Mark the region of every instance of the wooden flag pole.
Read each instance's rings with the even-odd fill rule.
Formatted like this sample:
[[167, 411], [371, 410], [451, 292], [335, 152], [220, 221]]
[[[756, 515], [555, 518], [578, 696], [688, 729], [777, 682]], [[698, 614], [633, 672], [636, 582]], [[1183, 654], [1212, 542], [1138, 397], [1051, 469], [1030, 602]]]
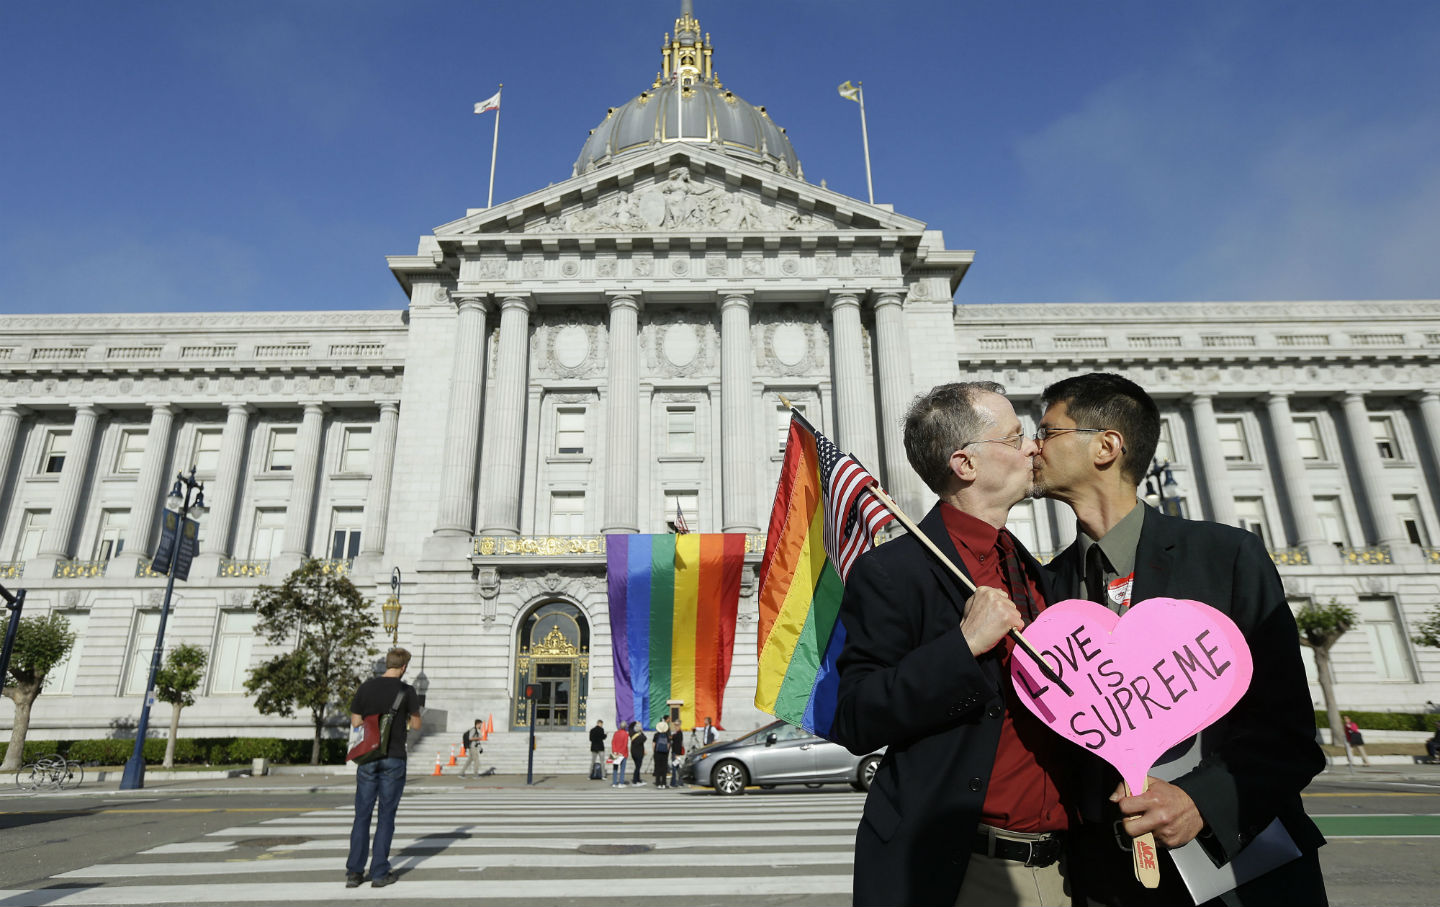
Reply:
[[[923, 544], [968, 588], [973, 592], [979, 591], [975, 585], [958, 566], [953, 563], [899, 507], [878, 484], [871, 484], [870, 490], [911, 534]], [[1046, 677], [1058, 687], [1068, 696], [1075, 695], [1071, 689], [1039, 654], [1018, 630], [1012, 629], [1007, 634], [1035, 663]]]

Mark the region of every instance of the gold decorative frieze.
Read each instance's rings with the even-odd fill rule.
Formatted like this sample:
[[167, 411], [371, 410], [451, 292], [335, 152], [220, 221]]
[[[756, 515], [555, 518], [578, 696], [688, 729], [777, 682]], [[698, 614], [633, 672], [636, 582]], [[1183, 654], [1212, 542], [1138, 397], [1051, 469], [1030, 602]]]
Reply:
[[218, 576], [223, 577], [264, 577], [269, 575], [269, 560], [242, 560], [226, 558], [222, 558], [219, 563]]
[[531, 657], [542, 656], [559, 656], [572, 657], [579, 654], [576, 646], [569, 642], [558, 626], [554, 626], [546, 637], [531, 647], [530, 651]]
[[8, 579], [12, 580], [21, 578], [24, 570], [24, 562], [18, 562], [0, 563], [0, 579]]
[[330, 559], [318, 559], [320, 567], [322, 573], [344, 576], [349, 574], [353, 565], [354, 558], [334, 558]]
[[1359, 548], [1342, 548], [1341, 553], [1346, 563], [1353, 564], [1389, 564], [1393, 563], [1391, 552], [1388, 546], [1374, 546]]
[[1270, 549], [1269, 553], [1273, 563], [1277, 565], [1296, 566], [1307, 565], [1311, 563], [1307, 547], [1291, 547], [1287, 548]]
[[108, 560], [89, 560], [65, 559], [57, 562], [54, 571], [54, 578], [82, 578], [101, 577], [105, 575]]
[[1422, 552], [1427, 563], [1434, 564], [1440, 564], [1440, 548], [1422, 548]]
[[165, 578], [167, 574], [154, 571], [151, 566], [152, 562], [151, 558], [142, 557], [137, 563], [135, 574], [136, 578]]

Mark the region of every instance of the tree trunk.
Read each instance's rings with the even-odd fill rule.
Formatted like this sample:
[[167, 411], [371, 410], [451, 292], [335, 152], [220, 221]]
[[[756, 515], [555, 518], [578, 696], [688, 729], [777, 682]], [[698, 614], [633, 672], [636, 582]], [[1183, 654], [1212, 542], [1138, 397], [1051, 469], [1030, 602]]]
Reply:
[[4, 695], [14, 701], [14, 719], [10, 742], [0, 771], [18, 771], [23, 765], [24, 744], [28, 733], [32, 706], [40, 691], [40, 684], [17, 684], [6, 688]]
[[1325, 646], [1312, 646], [1316, 669], [1326, 709], [1330, 735], [1330, 744], [1341, 745], [1346, 741], [1340, 719], [1340, 714], [1334, 693], [1331, 673], [1330, 646]]
[[169, 736], [162, 767], [166, 769], [173, 768], [175, 750], [180, 716], [183, 705], [179, 703], [172, 703], [172, 713]]
[[319, 766], [320, 762], [322, 729], [323, 729], [323, 710], [312, 711], [314, 727], [314, 734], [310, 764]]

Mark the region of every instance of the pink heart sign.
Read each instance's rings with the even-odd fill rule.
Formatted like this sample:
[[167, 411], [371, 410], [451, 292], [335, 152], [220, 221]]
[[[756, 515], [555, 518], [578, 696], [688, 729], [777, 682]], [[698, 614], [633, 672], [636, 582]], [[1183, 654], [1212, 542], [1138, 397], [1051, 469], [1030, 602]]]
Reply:
[[1223, 613], [1201, 602], [1155, 597], [1134, 605], [1123, 617], [1094, 602], [1070, 599], [1050, 606], [1024, 630], [1024, 636], [1074, 692], [1070, 696], [1050, 681], [1018, 647], [1010, 662], [1018, 698], [1054, 731], [1113, 764], [1133, 791], [1144, 790], [1147, 773], [1161, 754], [1224, 716], [1248, 689], [1252, 674], [1251, 650], [1239, 628]]

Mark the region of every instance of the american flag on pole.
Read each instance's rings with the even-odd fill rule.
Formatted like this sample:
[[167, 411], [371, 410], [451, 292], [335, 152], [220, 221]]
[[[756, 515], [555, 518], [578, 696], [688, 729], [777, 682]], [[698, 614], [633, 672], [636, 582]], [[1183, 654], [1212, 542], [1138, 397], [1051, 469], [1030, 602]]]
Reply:
[[894, 520], [894, 516], [868, 488], [877, 481], [851, 454], [841, 452], [827, 437], [817, 431], [815, 436], [825, 508], [823, 524], [825, 551], [844, 581], [859, 555], [872, 546], [872, 541], [879, 530]]
[[681, 505], [677, 498], [676, 507], [676, 514], [674, 523], [676, 534], [689, 534], [691, 531], [685, 519]]

